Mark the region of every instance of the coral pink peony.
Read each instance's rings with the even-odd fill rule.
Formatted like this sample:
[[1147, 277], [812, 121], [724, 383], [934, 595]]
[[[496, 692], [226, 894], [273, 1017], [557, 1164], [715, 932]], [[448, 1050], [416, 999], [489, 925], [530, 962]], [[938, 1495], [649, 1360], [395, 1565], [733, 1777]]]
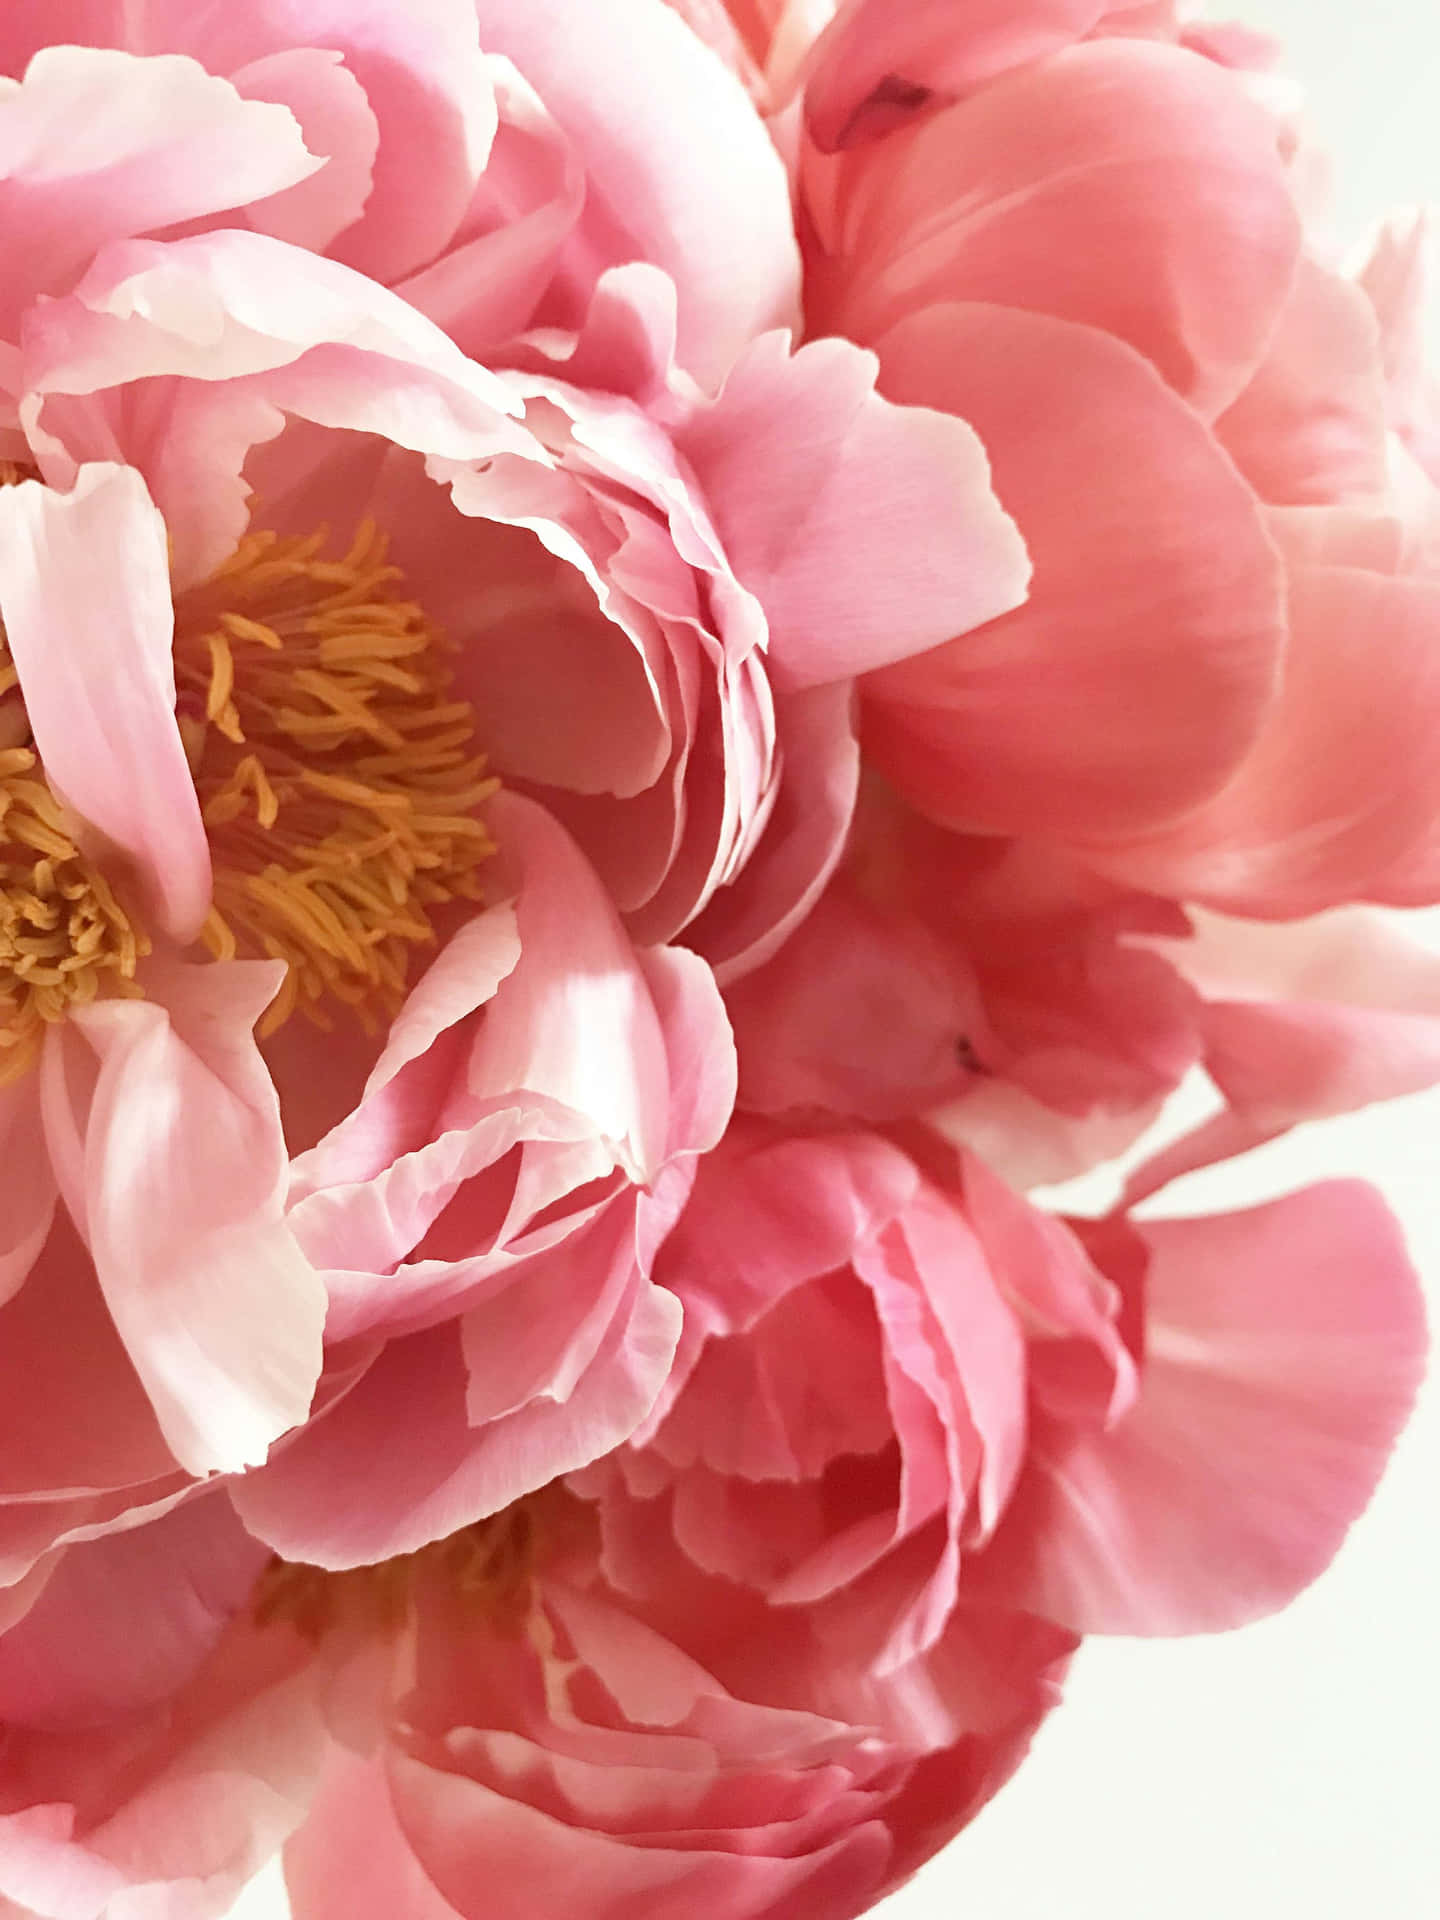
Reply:
[[294, 1827], [286, 1868], [296, 1914], [520, 1915], [570, 1905], [599, 1916], [855, 1915], [921, 1862], [1000, 1785], [1021, 1756], [1079, 1632], [1184, 1632], [1230, 1625], [1281, 1604], [1322, 1567], [1371, 1487], [1413, 1391], [1421, 1336], [1416, 1293], [1397, 1234], [1364, 1188], [1337, 1182], [1243, 1215], [1135, 1226], [1122, 1218], [1075, 1232], [1022, 1202], [970, 1156], [932, 1156], [929, 1174], [879, 1137], [739, 1127], [702, 1165], [691, 1200], [656, 1265], [687, 1311], [677, 1365], [647, 1425], [600, 1464], [411, 1556], [343, 1574], [270, 1561], [213, 1493], [142, 1529], [71, 1548], [0, 1646], [0, 1706], [10, 1723], [0, 1883], [43, 1912], [47, 1887], [165, 1885], [178, 1913], [211, 1913], [257, 1850]]
[[[1001, 496], [1023, 526], [1036, 571], [1027, 606], [993, 625], [868, 679], [866, 741], [874, 760], [920, 809], [953, 828], [1063, 838], [1100, 870], [1139, 888], [1258, 917], [1299, 915], [1357, 899], [1412, 906], [1435, 899], [1440, 806], [1432, 753], [1440, 608], [1433, 576], [1434, 485], [1386, 432], [1412, 402], [1385, 393], [1408, 380], [1398, 339], [1415, 304], [1403, 270], [1371, 275], [1390, 332], [1387, 346], [1365, 292], [1332, 269], [1303, 233], [1307, 191], [1288, 128], [1249, 72], [1258, 49], [1165, 26], [1164, 10], [1038, 4], [1015, 8], [847, 7], [816, 46], [806, 96], [812, 139], [799, 158], [807, 237], [806, 324], [874, 347], [890, 397], [957, 412], [982, 431]], [[1370, 634], [1387, 635], [1377, 672]]]

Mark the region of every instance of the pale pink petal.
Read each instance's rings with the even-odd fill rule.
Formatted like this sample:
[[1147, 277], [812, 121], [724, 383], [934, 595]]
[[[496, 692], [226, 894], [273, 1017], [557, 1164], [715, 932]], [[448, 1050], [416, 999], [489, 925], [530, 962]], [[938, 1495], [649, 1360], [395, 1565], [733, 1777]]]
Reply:
[[307, 179], [253, 203], [246, 210], [247, 223], [282, 240], [322, 252], [361, 217], [371, 192], [381, 132], [361, 86], [335, 49], [302, 47], [276, 52], [249, 63], [231, 74], [232, 83], [244, 99], [273, 101], [288, 107], [300, 128], [307, 150], [325, 163]]
[[1428, 1088], [1440, 1080], [1440, 958], [1429, 948], [1407, 938], [1402, 921], [1372, 910], [1350, 909], [1287, 924], [1247, 923], [1193, 911], [1194, 938], [1163, 943], [1165, 957], [1205, 992], [1197, 1017], [1207, 1073], [1226, 1104], [1223, 1110], [1134, 1168], [1125, 1189], [1129, 1206], [1183, 1173], [1248, 1150], [1294, 1126]]
[[586, 182], [585, 213], [568, 268], [580, 310], [600, 269], [635, 259], [649, 260], [669, 273], [679, 291], [679, 358], [685, 367], [706, 383], [716, 384], [751, 337], [794, 318], [798, 293], [798, 265], [784, 169], [762, 123], [733, 75], [660, 0], [611, 0], [602, 12], [584, 0], [476, 0], [480, 39], [487, 52], [512, 59], [583, 158]]
[[193, 938], [210, 905], [210, 860], [203, 822], [174, 715], [175, 695], [166, 530], [139, 474], [125, 467], [84, 466], [68, 495], [29, 481], [0, 491], [0, 610], [38, 749], [51, 785], [102, 838], [137, 863], [166, 930], [181, 941]]
[[85, 1727], [145, 1709], [178, 1691], [216, 1644], [233, 1616], [243, 1610], [268, 1551], [245, 1532], [223, 1492], [183, 1504], [149, 1525], [66, 1548], [35, 1606], [0, 1638], [0, 1710], [9, 1722], [49, 1729]]
[[1334, 1181], [1240, 1213], [1138, 1225], [1152, 1257], [1147, 1278], [1146, 1356], [1139, 1397], [1126, 1417], [1105, 1434], [1048, 1423], [1036, 1435], [1028, 1471], [984, 1577], [991, 1592], [1079, 1631], [1151, 1634], [1209, 1631], [1238, 1625], [1284, 1605], [1323, 1570], [1368, 1500], [1411, 1405], [1422, 1368], [1425, 1340], [1422, 1302], [1398, 1226], [1372, 1188]]
[[860, 771], [853, 688], [846, 682], [779, 693], [775, 705], [775, 724], [781, 759], [778, 789], [762, 834], [742, 869], [687, 926], [684, 937], [711, 961], [720, 980], [726, 984], [761, 964], [801, 925], [840, 860], [854, 811]]
[[55, 1920], [222, 1920], [245, 1884], [302, 1818], [317, 1775], [325, 1734], [309, 1660], [298, 1658], [292, 1637], [235, 1637], [218, 1663], [182, 1696], [170, 1724], [159, 1718], [58, 1738], [12, 1729], [7, 1756], [23, 1772], [60, 1773], [54, 1800], [6, 1819], [0, 1841], [0, 1894], [16, 1893], [23, 1911]]
[[1270, 116], [1209, 61], [1173, 48], [1110, 38], [1076, 47], [1009, 75], [959, 104], [813, 170], [806, 189], [818, 226], [808, 316], [812, 330], [836, 330], [869, 345], [907, 314], [936, 301], [987, 302], [1078, 321], [1111, 333], [1151, 359], [1176, 390], [1208, 415], [1233, 401], [1258, 364], [1289, 292], [1299, 248], [1299, 226]]
[[1036, 567], [1029, 600], [1017, 613], [866, 679], [864, 739], [891, 780], [921, 810], [954, 827], [1077, 838], [1123, 832], [1129, 821], [1167, 818], [1217, 791], [1253, 742], [1273, 694], [1283, 636], [1283, 573], [1251, 494], [1201, 423], [1128, 347], [1097, 332], [1041, 315], [984, 306], [934, 307], [899, 325], [880, 344], [883, 384], [896, 398], [947, 407], [975, 422], [993, 461], [996, 489], [1023, 528]]
[[[493, 146], [455, 240], [441, 255], [401, 281], [399, 290], [470, 354], [482, 359], [529, 324], [555, 273], [561, 250], [580, 217], [585, 201], [585, 174], [581, 156], [535, 92], [506, 59], [486, 57], [500, 118]], [[610, 270], [623, 273], [642, 263]]]
[[698, 1156], [714, 1147], [724, 1133], [734, 1109], [737, 1067], [733, 1039], [712, 971], [704, 961], [684, 948], [657, 947], [640, 951], [638, 955], [665, 1043], [669, 1089], [667, 1158]]
[[246, 0], [245, 6], [195, 6], [192, 0], [143, 0], [97, 21], [92, 11], [81, 32], [123, 41], [143, 51], [184, 50], [215, 72], [233, 73], [255, 62], [296, 49], [335, 49], [356, 81], [381, 132], [363, 217], [347, 228], [335, 247], [336, 255], [378, 281], [392, 282], [432, 258], [451, 242], [495, 134], [495, 112], [470, 0], [414, 0], [399, 11], [380, 0]]
[[1440, 898], [1440, 761], [1433, 748], [1440, 722], [1440, 587], [1428, 579], [1395, 578], [1343, 567], [1300, 567], [1291, 573], [1289, 609], [1291, 636], [1280, 693], [1257, 743], [1232, 780], [1214, 799], [1170, 828], [1090, 857], [1100, 869], [1140, 886], [1256, 917], [1294, 917], [1358, 899], [1417, 906]]
[[697, 412], [678, 436], [678, 446], [698, 477], [736, 577], [762, 600], [770, 627], [769, 666], [778, 685], [797, 688], [838, 680], [928, 647], [1015, 607], [1023, 600], [1029, 573], [1023, 541], [991, 492], [986, 458], [971, 429], [926, 407], [895, 407], [874, 393], [875, 360], [840, 339], [814, 342], [791, 355], [784, 334], [760, 340], [731, 373], [719, 400]]
[[87, 1237], [108, 1305], [176, 1457], [196, 1474], [256, 1464], [280, 1433], [304, 1419], [319, 1375], [325, 1289], [280, 1216], [287, 1160], [275, 1093], [250, 1031], [279, 984], [274, 963], [231, 963], [175, 968], [156, 986], [160, 1000], [100, 1002], [71, 1015], [101, 1063], [86, 1132]]
[[0, 235], [7, 267], [0, 299], [0, 331], [13, 339], [21, 310], [39, 295], [59, 293], [105, 244], [267, 198], [315, 174], [323, 162], [307, 150], [295, 119], [285, 106], [243, 99], [233, 86], [185, 57], [138, 59], [121, 52], [57, 45], [42, 49], [29, 64], [23, 85], [0, 98]]
[[[632, 1309], [618, 1313], [594, 1361], [565, 1400], [540, 1391], [521, 1409], [473, 1429], [466, 1419], [467, 1375], [454, 1325], [392, 1341], [361, 1383], [262, 1468], [235, 1487], [234, 1500], [249, 1529], [286, 1557], [332, 1567], [352, 1566], [407, 1552], [459, 1529], [611, 1450], [630, 1435], [650, 1408], [672, 1361], [681, 1313], [673, 1296], [643, 1282], [632, 1294]], [[358, 1472], [364, 1476], [365, 1500], [336, 1505], [334, 1488]], [[406, 1446], [393, 1445], [398, 1421], [406, 1428]]]
[[[97, 452], [110, 459], [118, 452], [143, 472], [172, 536], [177, 585], [203, 578], [228, 556], [248, 525], [250, 484], [239, 470], [251, 444], [277, 436], [288, 411], [327, 427], [374, 434], [414, 451], [476, 461], [503, 451], [538, 458], [531, 436], [507, 418], [520, 404], [496, 375], [475, 364], [407, 302], [349, 269], [258, 233], [231, 229], [169, 243], [125, 242], [108, 249], [74, 293], [31, 313], [26, 332], [26, 377], [36, 396], [26, 403], [49, 471]], [[178, 375], [168, 392], [163, 432], [106, 391]]]
[[[222, 10], [222, 33], [252, 30], [265, 49], [296, 44], [338, 48], [364, 93], [381, 133], [364, 215], [333, 244], [336, 256], [363, 273], [389, 284], [424, 265], [452, 241], [487, 159], [496, 128], [496, 106], [470, 0], [414, 0], [402, 9], [366, 0], [261, 0], [260, 6]], [[209, 27], [184, 0], [166, 1], [199, 38]]]

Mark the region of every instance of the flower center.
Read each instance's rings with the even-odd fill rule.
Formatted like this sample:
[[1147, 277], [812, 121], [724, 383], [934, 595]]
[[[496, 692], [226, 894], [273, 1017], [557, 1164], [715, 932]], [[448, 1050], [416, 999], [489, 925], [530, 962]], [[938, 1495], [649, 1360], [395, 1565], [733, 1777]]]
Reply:
[[[303, 538], [253, 531], [212, 577], [176, 599], [174, 655], [178, 721], [213, 856], [213, 903], [200, 939], [217, 959], [260, 955], [285, 962], [286, 979], [260, 1026], [268, 1034], [298, 1007], [321, 1026], [332, 1025], [327, 1002], [344, 1002], [370, 1027], [375, 1003], [392, 1013], [401, 1001], [414, 949], [434, 942], [436, 909], [482, 898], [476, 870], [495, 849], [475, 809], [498, 785], [475, 750], [470, 704], [451, 696], [446, 641], [410, 598], [373, 524], [367, 521], [339, 557], [326, 558], [327, 530]], [[32, 1062], [45, 1026], [101, 993], [139, 994], [135, 965], [150, 946], [129, 905], [77, 843], [78, 824], [50, 791], [35, 753], [15, 673], [0, 628], [0, 1084], [17, 1077]], [[31, 477], [18, 469], [0, 473], [0, 484]]]
[[435, 1581], [443, 1592], [495, 1628], [518, 1632], [528, 1609], [531, 1581], [545, 1538], [546, 1495], [541, 1492], [412, 1553], [367, 1566], [337, 1571], [276, 1558], [262, 1571], [251, 1597], [251, 1613], [258, 1627], [286, 1623], [314, 1642], [337, 1628], [376, 1632], [397, 1631], [408, 1619], [421, 1583]]
[[473, 749], [474, 716], [468, 702], [451, 698], [445, 643], [415, 602], [404, 597], [401, 573], [387, 562], [385, 541], [367, 520], [343, 557], [324, 559], [325, 530], [304, 539], [252, 532], [211, 579], [176, 601], [177, 709], [215, 865], [213, 907], [201, 938], [218, 959], [243, 949], [286, 961], [287, 981], [261, 1026], [271, 1031], [298, 1005], [323, 1026], [330, 997], [366, 1011], [376, 997], [392, 1012], [403, 996], [411, 950], [436, 938], [430, 914], [445, 903], [482, 897], [475, 870], [495, 848], [475, 809], [498, 785]]

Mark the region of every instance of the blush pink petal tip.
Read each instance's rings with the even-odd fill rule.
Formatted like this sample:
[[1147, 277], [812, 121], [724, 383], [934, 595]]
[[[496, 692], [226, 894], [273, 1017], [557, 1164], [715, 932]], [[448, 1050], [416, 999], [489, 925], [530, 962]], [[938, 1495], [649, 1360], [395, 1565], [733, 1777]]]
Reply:
[[138, 864], [167, 931], [182, 943], [194, 937], [209, 907], [211, 873], [206, 837], [176, 722], [166, 530], [139, 474], [125, 467], [96, 463], [80, 469], [68, 494], [30, 482], [0, 490], [0, 612], [34, 736], [51, 780], [85, 825]]
[[1030, 569], [1021, 536], [994, 496], [981, 442], [964, 422], [923, 406], [896, 406], [873, 392], [877, 362], [844, 340], [815, 340], [791, 355], [786, 335], [776, 334], [757, 343], [731, 373], [717, 403], [697, 415], [679, 437], [679, 447], [700, 481], [736, 574], [767, 610], [770, 668], [781, 687], [801, 687], [841, 679], [917, 652], [1012, 609], [1024, 599]]
[[13, 339], [22, 307], [37, 296], [62, 292], [107, 243], [224, 213], [243, 220], [246, 205], [294, 193], [325, 167], [323, 159], [307, 149], [295, 117], [283, 102], [244, 98], [232, 83], [175, 52], [142, 59], [111, 49], [51, 44], [36, 51], [20, 83], [0, 104], [0, 173], [7, 181], [3, 221], [7, 263], [5, 288], [0, 294], [0, 332]]
[[476, 0], [480, 39], [487, 51], [506, 56], [542, 96], [548, 109], [584, 158], [587, 208], [585, 230], [592, 252], [603, 249], [607, 265], [648, 258], [672, 276], [680, 292], [678, 351], [681, 363], [705, 385], [714, 387], [749, 340], [770, 328], [792, 324], [799, 305], [799, 266], [784, 168], [758, 116], [735, 78], [660, 0], [613, 0], [602, 13], [583, 0], [537, 0], [521, 9], [504, 0]]
[[85, 1144], [83, 1216], [87, 1239], [108, 1307], [179, 1463], [197, 1475], [258, 1465], [276, 1438], [305, 1419], [320, 1372], [325, 1287], [281, 1215], [286, 1159], [277, 1097], [250, 1031], [277, 988], [276, 968], [266, 962], [178, 968], [155, 1001], [102, 1002], [74, 1014], [68, 1046], [89, 1046], [99, 1067], [87, 1113], [78, 1117]]
[[1112, 1430], [1085, 1435], [1049, 1425], [1037, 1434], [1029, 1466], [983, 1576], [994, 1595], [1084, 1632], [1174, 1634], [1231, 1628], [1281, 1608], [1323, 1571], [1372, 1493], [1414, 1401], [1427, 1344], [1422, 1299], [1398, 1226], [1373, 1188], [1334, 1181], [1237, 1214], [1136, 1224], [1147, 1255], [1145, 1355], [1137, 1401]]

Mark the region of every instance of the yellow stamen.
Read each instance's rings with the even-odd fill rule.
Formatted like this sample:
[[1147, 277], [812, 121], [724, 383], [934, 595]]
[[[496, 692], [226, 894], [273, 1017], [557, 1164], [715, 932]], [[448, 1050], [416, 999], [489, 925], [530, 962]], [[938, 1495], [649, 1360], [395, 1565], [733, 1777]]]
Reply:
[[392, 1011], [403, 995], [411, 951], [436, 939], [431, 912], [451, 901], [480, 899], [476, 870], [494, 847], [474, 809], [498, 786], [473, 748], [473, 715], [468, 703], [450, 698], [444, 641], [415, 603], [402, 597], [401, 574], [387, 562], [385, 541], [367, 520], [342, 558], [325, 560], [326, 530], [301, 538], [251, 532], [212, 578], [176, 601], [175, 659], [181, 726], [210, 840], [215, 879], [213, 909], [201, 938], [218, 958], [245, 951], [282, 959], [290, 970], [285, 991], [268, 1012], [262, 1030], [273, 1030], [297, 1005], [323, 1027], [329, 999], [353, 1005], [367, 1021], [373, 1000]]
[[[37, 756], [28, 746], [0, 750], [0, 1086], [19, 1078], [34, 1061], [45, 1027], [63, 1020], [73, 1006], [89, 1004], [101, 993], [136, 997], [135, 965], [150, 948], [145, 935], [135, 928], [104, 875], [79, 849], [66, 814], [37, 771]], [[0, 640], [0, 685], [11, 670], [8, 651]]]
[[408, 1622], [420, 1582], [433, 1580], [493, 1629], [518, 1633], [528, 1610], [532, 1579], [546, 1533], [544, 1490], [431, 1545], [376, 1564], [336, 1572], [303, 1563], [273, 1559], [260, 1575], [251, 1599], [251, 1613], [258, 1626], [287, 1623], [312, 1642], [340, 1627], [372, 1632], [394, 1632]]
[[[482, 898], [476, 872], [494, 846], [475, 809], [498, 785], [474, 750], [472, 709], [451, 695], [445, 641], [410, 599], [374, 525], [366, 521], [340, 559], [325, 559], [326, 529], [303, 539], [252, 532], [208, 581], [178, 597], [175, 609], [177, 723], [210, 841], [215, 893], [201, 939], [217, 959], [260, 954], [286, 963], [286, 978], [261, 1027], [270, 1032], [298, 1008], [325, 1027], [327, 1000], [350, 1006], [372, 1027], [374, 1003], [392, 1012], [404, 996], [411, 954], [436, 940], [433, 914], [448, 904]], [[111, 881], [80, 848], [76, 823], [50, 790], [36, 756], [15, 669], [0, 626], [0, 1085], [31, 1065], [45, 1027], [101, 994], [140, 995], [135, 968], [151, 946]], [[36, 477], [31, 469], [0, 461], [0, 486]]]

